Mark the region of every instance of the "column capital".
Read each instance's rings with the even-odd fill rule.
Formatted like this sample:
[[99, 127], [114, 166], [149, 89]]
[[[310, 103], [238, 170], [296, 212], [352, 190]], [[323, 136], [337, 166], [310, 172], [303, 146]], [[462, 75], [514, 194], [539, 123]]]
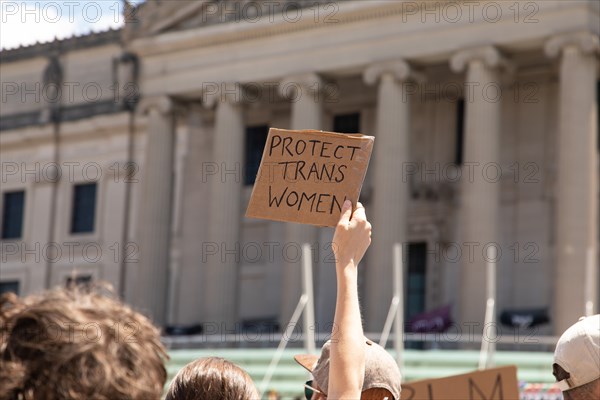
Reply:
[[400, 59], [394, 60], [386, 61], [373, 64], [366, 68], [363, 74], [363, 79], [366, 84], [373, 85], [379, 81], [383, 76], [388, 75], [392, 76], [396, 80], [400, 82], [412, 79], [420, 83], [425, 82], [425, 75], [411, 68], [410, 64], [404, 60]]
[[584, 55], [596, 54], [600, 54], [600, 41], [598, 37], [590, 32], [585, 31], [583, 32], [577, 32], [557, 35], [549, 39], [546, 43], [544, 49], [547, 56], [553, 58], [557, 57], [562, 51], [562, 50], [568, 46], [576, 46]]
[[315, 94], [319, 92], [323, 89], [324, 83], [322, 78], [316, 73], [312, 72], [308, 73], [288, 76], [282, 79], [279, 84], [279, 94], [285, 98], [293, 98], [299, 95], [298, 91], [301, 90], [301, 92], [307, 91], [311, 94]]
[[503, 67], [511, 70], [512, 66], [496, 47], [489, 45], [488, 46], [484, 46], [460, 50], [451, 57], [450, 62], [451, 69], [455, 72], [463, 72], [469, 63], [476, 60], [481, 61], [487, 68], [499, 68]]
[[218, 103], [225, 102], [231, 105], [239, 105], [243, 103], [244, 99], [244, 88], [239, 82], [222, 82], [220, 83], [213, 83], [205, 87], [202, 93], [202, 102], [205, 108], [210, 109], [214, 107]]
[[138, 112], [142, 114], [147, 114], [153, 109], [157, 110], [161, 114], [165, 115], [170, 113], [174, 111], [175, 107], [175, 102], [168, 96], [161, 95], [157, 96], [143, 97], [140, 102], [137, 108]]

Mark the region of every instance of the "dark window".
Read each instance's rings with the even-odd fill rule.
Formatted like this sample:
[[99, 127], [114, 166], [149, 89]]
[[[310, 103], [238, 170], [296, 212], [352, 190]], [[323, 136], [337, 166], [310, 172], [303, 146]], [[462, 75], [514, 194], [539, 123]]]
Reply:
[[407, 293], [406, 300], [405, 318], [407, 320], [416, 315], [425, 312], [426, 286], [426, 254], [427, 244], [423, 242], [421, 243], [410, 243], [408, 251], [408, 274], [406, 287]]
[[90, 275], [78, 275], [74, 276], [71, 276], [66, 279], [66, 285], [68, 288], [74, 286], [89, 287], [92, 281], [92, 276]]
[[456, 133], [455, 158], [454, 162], [458, 165], [462, 165], [463, 161], [464, 132], [465, 112], [465, 99], [459, 99], [456, 104]]
[[[408, 247], [408, 266], [406, 288], [405, 320], [407, 321], [416, 315], [425, 312], [426, 292], [426, 254], [427, 244], [423, 242], [418, 243], [410, 243]], [[416, 342], [406, 342], [406, 349], [424, 349], [425, 343], [420, 341]]]
[[21, 238], [22, 234], [25, 192], [23, 191], [18, 191], [14, 192], [8, 192], [4, 193], [3, 206], [4, 204], [2, 224], [2, 239], [17, 239]]
[[85, 233], [94, 231], [96, 197], [97, 183], [90, 183], [88, 184], [80, 184], [74, 186], [73, 204], [71, 226], [71, 233]]
[[245, 185], [253, 185], [257, 176], [264, 148], [266, 143], [269, 127], [265, 125], [257, 126], [246, 127], [245, 137], [246, 135], [245, 146], [245, 168], [244, 181]]
[[360, 113], [352, 113], [350, 114], [343, 114], [334, 116], [334, 120], [333, 127], [334, 132], [345, 133], [360, 133]]
[[5, 282], [0, 282], [0, 296], [3, 294], [11, 292], [16, 294], [19, 295], [20, 284], [19, 281], [3, 281]]

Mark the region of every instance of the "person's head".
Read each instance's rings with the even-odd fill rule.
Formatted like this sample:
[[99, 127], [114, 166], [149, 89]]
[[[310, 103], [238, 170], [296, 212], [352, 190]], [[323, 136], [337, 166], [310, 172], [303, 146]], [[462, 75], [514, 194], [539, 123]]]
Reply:
[[[361, 400], [384, 400], [387, 396], [389, 400], [399, 400], [401, 391], [401, 374], [395, 361], [384, 348], [365, 338], [365, 374], [361, 396]], [[322, 400], [326, 399], [329, 384], [330, 340], [324, 344], [320, 356], [308, 355], [295, 355], [295, 360], [313, 375], [313, 380], [307, 383], [305, 387], [305, 396], [311, 400]]]
[[565, 331], [558, 341], [554, 355], [553, 373], [562, 391], [565, 400], [579, 400], [595, 398], [600, 398], [600, 314], [580, 319], [580, 320]]
[[92, 287], [85, 290], [78, 288], [58, 289], [20, 299], [12, 293], [0, 296], [0, 399], [14, 400], [19, 399], [28, 400], [89, 399], [102, 400], [125, 399], [138, 400], [159, 399], [166, 379], [164, 360], [167, 356], [161, 343], [158, 329], [145, 317], [113, 298], [99, 287]]
[[242, 369], [233, 363], [222, 358], [216, 357], [209, 357], [196, 360], [188, 364], [180, 370], [171, 383], [165, 400], [256, 400], [260, 397], [250, 376]]

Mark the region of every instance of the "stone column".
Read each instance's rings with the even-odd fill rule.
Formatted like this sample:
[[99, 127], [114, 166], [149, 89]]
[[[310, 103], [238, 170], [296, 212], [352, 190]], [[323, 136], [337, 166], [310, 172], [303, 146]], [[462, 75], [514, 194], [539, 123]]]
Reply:
[[[291, 223], [287, 223], [285, 227], [285, 237], [281, 247], [284, 257], [284, 267], [282, 282], [282, 292], [280, 319], [281, 326], [285, 326], [289, 321], [301, 295], [301, 270], [302, 266], [301, 257], [301, 247], [303, 243], [308, 243], [313, 246], [318, 246], [318, 228], [313, 226]], [[280, 94], [292, 101], [291, 129], [322, 129], [322, 114], [323, 114], [321, 89], [323, 85], [322, 81], [318, 75], [311, 73], [295, 76], [291, 76], [281, 81], [279, 86]], [[313, 261], [318, 262], [314, 256]]]
[[214, 126], [212, 121], [206, 122], [204, 105], [196, 103], [190, 103], [187, 121], [188, 127], [187, 150], [184, 159], [182, 177], [185, 183], [182, 191], [181, 206], [181, 226], [180, 233], [181, 265], [179, 277], [179, 284], [175, 293], [178, 306], [176, 310], [177, 323], [185, 325], [193, 324], [203, 320], [203, 309], [198, 306], [198, 293], [204, 282], [203, 248], [201, 244], [209, 241], [209, 231], [208, 220], [210, 213], [209, 205], [211, 189], [209, 185], [215, 177], [207, 174], [213, 164], [211, 159], [213, 146]]
[[[599, 45], [597, 36], [590, 33], [579, 33], [554, 37], [546, 45], [546, 54], [552, 57], [560, 56], [560, 86], [558, 146], [558, 169], [556, 189], [556, 263], [554, 277], [554, 333], [559, 336], [584, 313], [584, 288], [586, 284], [585, 268], [587, 251], [591, 248], [594, 255], [595, 274], [598, 268], [598, 184], [599, 180], [598, 167], [598, 123], [596, 89]], [[593, 295], [597, 302], [598, 277], [591, 278], [594, 282]]]
[[242, 170], [245, 126], [243, 114], [241, 86], [231, 84], [228, 88], [205, 98], [206, 107], [212, 107], [216, 104], [215, 132], [213, 142], [213, 161], [216, 174], [210, 176], [209, 213], [208, 223], [209, 229], [208, 242], [202, 245], [215, 247], [205, 254], [207, 262], [204, 266], [203, 282], [201, 295], [204, 319], [205, 323], [216, 324], [220, 331], [233, 331], [234, 325], [237, 321], [239, 265], [240, 257], [240, 226], [241, 222]]
[[174, 136], [175, 120], [173, 112], [173, 102], [165, 96], [142, 99], [138, 109], [148, 115], [147, 134], [142, 191], [139, 213], [138, 235], [140, 250], [140, 258], [134, 303], [159, 326], [164, 325], [166, 321], [168, 290], [172, 204], [174, 176]]
[[459, 228], [459, 244], [462, 251], [461, 255], [459, 316], [462, 323], [479, 323], [482, 330], [486, 304], [486, 259], [484, 255], [490, 245], [495, 246], [499, 241], [500, 181], [497, 175], [500, 171], [499, 157], [500, 151], [501, 116], [501, 89], [499, 67], [506, 66], [506, 62], [494, 47], [487, 46], [460, 51], [451, 58], [451, 68], [456, 72], [463, 72], [466, 68], [465, 91], [466, 114], [465, 119], [464, 159], [462, 169]]
[[372, 65], [366, 69], [363, 77], [365, 82], [370, 85], [378, 84], [375, 144], [372, 160], [374, 172], [374, 195], [373, 204], [368, 213], [373, 222], [373, 232], [374, 238], [369, 253], [369, 266], [366, 275], [366, 297], [364, 315], [367, 322], [367, 331], [382, 331], [393, 294], [393, 244], [406, 242], [407, 222], [407, 211], [409, 200], [409, 181], [402, 176], [403, 167], [409, 162], [410, 130], [411, 123], [409, 98], [406, 91], [408, 80], [416, 77], [409, 65], [403, 59]]

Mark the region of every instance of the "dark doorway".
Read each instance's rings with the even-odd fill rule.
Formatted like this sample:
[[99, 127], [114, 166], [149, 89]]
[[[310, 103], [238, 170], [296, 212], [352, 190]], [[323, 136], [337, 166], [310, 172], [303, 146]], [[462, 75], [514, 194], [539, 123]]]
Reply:
[[[416, 315], [426, 311], [426, 272], [427, 242], [414, 242], [408, 244], [408, 262], [405, 287], [405, 301], [404, 320], [407, 321]], [[406, 343], [406, 348], [419, 349], [423, 349], [425, 343], [410, 341]]]

